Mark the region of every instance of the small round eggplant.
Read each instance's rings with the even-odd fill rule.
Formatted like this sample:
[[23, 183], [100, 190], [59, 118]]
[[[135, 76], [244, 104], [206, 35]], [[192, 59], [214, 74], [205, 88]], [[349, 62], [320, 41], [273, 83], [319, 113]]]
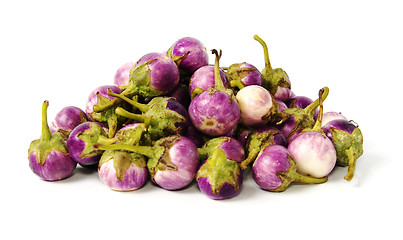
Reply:
[[348, 172], [344, 178], [349, 181], [351, 181], [354, 175], [356, 163], [358, 158], [363, 154], [363, 136], [361, 131], [357, 125], [350, 121], [343, 119], [336, 119], [329, 122], [322, 127], [323, 131], [332, 142], [335, 147], [337, 155], [337, 160], [336, 164], [340, 166], [348, 166]]
[[42, 133], [40, 138], [31, 142], [28, 152], [29, 165], [32, 171], [42, 179], [48, 181], [55, 181], [67, 178], [72, 174], [76, 167], [77, 163], [70, 156], [65, 144], [65, 138], [62, 133], [56, 132], [52, 134], [47, 123], [47, 110], [49, 103], [48, 101], [44, 101], [42, 107]]
[[329, 122], [333, 120], [340, 119], [348, 121], [348, 119], [343, 115], [339, 112], [326, 112], [323, 114], [322, 121], [322, 127], [326, 125]]
[[220, 148], [216, 148], [211, 155], [201, 166], [197, 172], [196, 179], [200, 190], [209, 197], [216, 200], [227, 199], [234, 197], [239, 194], [243, 181], [243, 173], [239, 166], [240, 165], [236, 162], [228, 159], [224, 150]]
[[[190, 79], [189, 86], [189, 93], [192, 99], [197, 95], [204, 91], [206, 91], [211, 87], [215, 85], [215, 78], [214, 67], [213, 65], [209, 65], [200, 68], [195, 72], [193, 74]], [[224, 71], [220, 68], [219, 70], [220, 76], [224, 86], [226, 87], [230, 86], [226, 76]]]
[[288, 188], [289, 184], [293, 182], [312, 183], [323, 183], [327, 181], [328, 177], [318, 178], [314, 178], [302, 175], [297, 172], [297, 168], [295, 163], [287, 149], [283, 146], [279, 145], [269, 145], [262, 149], [253, 164], [252, 169], [252, 175], [254, 180], [258, 186], [265, 190], [276, 192], [280, 192], [284, 191]]
[[53, 133], [57, 131], [58, 131], [64, 134], [67, 138], [73, 129], [80, 124], [87, 121], [87, 117], [84, 111], [77, 107], [73, 106], [68, 106], [63, 108], [56, 114], [56, 115], [50, 126], [50, 131]]
[[201, 161], [203, 161], [207, 159], [214, 151], [217, 148], [223, 149], [228, 159], [239, 163], [245, 160], [245, 152], [243, 147], [241, 143], [235, 139], [230, 137], [224, 136], [219, 137], [213, 138], [209, 140], [199, 149], [199, 153]]
[[242, 63], [232, 64], [228, 69], [226, 74], [232, 88], [236, 88], [241, 89], [247, 86], [252, 85], [262, 85], [262, 76], [258, 69], [254, 66], [251, 64], [244, 62]]
[[120, 87], [127, 86], [129, 83], [129, 74], [131, 69], [134, 65], [136, 63], [132, 62], [127, 62], [117, 69], [117, 70], [114, 77], [114, 83], [115, 85]]
[[183, 37], [175, 42], [172, 46], [168, 49], [167, 54], [178, 66], [181, 72], [182, 72], [186, 75], [190, 75], [194, 73], [198, 69], [208, 64], [208, 53], [204, 45], [198, 40], [194, 38], [190, 37]]

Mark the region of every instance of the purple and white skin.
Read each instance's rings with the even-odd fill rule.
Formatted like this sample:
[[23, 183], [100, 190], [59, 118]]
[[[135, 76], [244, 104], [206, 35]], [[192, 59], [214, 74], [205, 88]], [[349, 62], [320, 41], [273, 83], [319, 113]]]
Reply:
[[260, 151], [264, 148], [269, 145], [280, 145], [286, 147], [289, 145], [285, 138], [277, 127], [269, 125], [265, 125], [257, 128], [252, 131], [248, 136], [246, 142], [245, 147], [247, 154], [247, 156], [245, 160], [241, 162], [240, 167], [245, 170], [249, 164], [255, 160]]
[[208, 53], [204, 45], [197, 39], [190, 37], [183, 37], [175, 42], [169, 49], [166, 54], [177, 64], [179, 69], [186, 75], [190, 75], [194, 73], [198, 69], [204, 66], [208, 65], [209, 58], [208, 57]]
[[84, 122], [88, 121], [87, 117], [84, 111], [77, 107], [73, 106], [69, 106], [62, 108], [56, 115], [50, 126], [50, 131], [53, 133], [57, 131], [58, 131], [62, 133], [66, 136], [67, 139], [68, 136], [75, 127]]
[[[213, 65], [210, 65], [202, 67], [195, 71], [190, 79], [189, 86], [189, 93], [192, 99], [197, 95], [204, 91], [207, 91], [211, 86], [212, 88], [215, 84], [215, 68]], [[229, 81], [228, 83], [227, 77], [224, 71], [220, 68], [219, 70], [220, 74], [220, 77], [222, 81], [224, 86], [227, 87], [229, 86]]]
[[348, 171], [344, 178], [348, 181], [351, 181], [354, 175], [356, 163], [358, 158], [363, 154], [363, 136], [361, 131], [358, 126], [351, 121], [348, 121], [344, 119], [335, 119], [325, 124], [322, 128], [323, 131], [326, 135], [333, 143], [335, 147], [337, 155], [337, 160], [336, 164], [343, 167], [348, 166]]
[[215, 67], [215, 85], [207, 90], [197, 95], [191, 102], [188, 111], [191, 120], [194, 126], [202, 133], [211, 136], [218, 136], [227, 134], [231, 130], [238, 124], [240, 117], [240, 111], [238, 103], [233, 94], [232, 90], [225, 88], [221, 79], [219, 71], [219, 59], [221, 56], [221, 50], [219, 54], [215, 49], [211, 51], [216, 54]]
[[234, 197], [239, 194], [242, 186], [243, 180], [243, 173], [239, 166], [240, 165], [236, 162], [228, 159], [224, 150], [220, 148], [216, 148], [213, 152], [208, 158], [201, 166], [197, 172], [196, 178], [200, 191], [207, 195], [209, 197], [216, 200], [228, 199]]
[[99, 122], [106, 125], [108, 128], [108, 134], [111, 139], [114, 136], [120, 124], [122, 124], [126, 119], [122, 117], [117, 115], [115, 112], [116, 107], [123, 105], [119, 103], [112, 107], [104, 109], [104, 107], [114, 102], [115, 98], [108, 93], [108, 90], [116, 94], [120, 94], [122, 91], [119, 87], [112, 85], [104, 85], [99, 87], [98, 87], [91, 92], [88, 98], [86, 106], [85, 111], [89, 120]]
[[245, 87], [238, 91], [236, 98], [240, 108], [241, 114], [241, 121], [244, 125], [253, 127], [265, 125], [285, 116], [279, 110], [279, 105], [268, 90], [261, 86], [257, 85], [251, 85]]
[[331, 111], [333, 112], [326, 112], [323, 114], [322, 121], [322, 127], [326, 125], [330, 121], [339, 119], [348, 121], [348, 119], [343, 115], [339, 112], [335, 112]]
[[132, 62], [128, 62], [119, 67], [116, 72], [114, 78], [114, 84], [117, 86], [125, 86], [129, 84], [129, 74], [131, 69], [134, 65], [135, 63], [131, 61]]
[[199, 165], [199, 156], [197, 148], [191, 140], [179, 135], [174, 135], [158, 139], [153, 146], [141, 146], [126, 144], [122, 144], [118, 143], [114, 144], [95, 144], [94, 147], [99, 149], [108, 150], [125, 150], [143, 155], [148, 157], [147, 167], [152, 181], [162, 188], [169, 190], [179, 190], [189, 185], [193, 180], [196, 174], [197, 169]]
[[314, 178], [302, 175], [297, 172], [297, 168], [295, 163], [287, 149], [283, 146], [279, 145], [269, 145], [262, 149], [259, 153], [256, 159], [253, 164], [252, 169], [252, 176], [257, 185], [261, 188], [265, 190], [276, 192], [280, 192], [285, 191], [292, 182], [313, 183], [323, 183], [327, 181], [329, 177], [318, 178]]
[[239, 163], [245, 160], [245, 152], [242, 144], [234, 138], [225, 136], [221, 136], [219, 137], [213, 138], [209, 140], [200, 148], [199, 149], [199, 153], [201, 161], [203, 161], [207, 159], [213, 153], [216, 148], [218, 148], [222, 149], [225, 153], [228, 159]]
[[327, 176], [334, 168], [337, 159], [336, 150], [332, 142], [321, 129], [321, 124], [323, 113], [323, 103], [322, 96], [325, 90], [321, 89], [319, 93], [319, 99], [320, 109], [318, 117], [312, 129], [305, 129], [298, 134], [288, 145], [288, 150], [296, 163], [298, 172], [304, 175], [320, 178]]
[[43, 180], [50, 181], [55, 181], [64, 179], [70, 176], [74, 171], [77, 164], [70, 156], [65, 145], [65, 139], [62, 133], [56, 132], [52, 134], [47, 123], [47, 110], [49, 103], [48, 101], [44, 101], [42, 107], [42, 131], [40, 139], [32, 141], [28, 150], [28, 155], [29, 165], [32, 171]]
[[102, 150], [94, 149], [93, 146], [96, 143], [103, 142], [101, 143], [115, 141], [114, 139], [108, 139], [107, 134], [102, 125], [96, 122], [86, 122], [77, 126], [71, 133], [68, 138], [66, 142], [67, 148], [73, 160], [83, 166], [92, 166], [98, 164], [100, 158], [103, 152]]
[[230, 82], [231, 87], [241, 89], [246, 86], [253, 85], [262, 85], [262, 76], [258, 69], [254, 66], [251, 64], [244, 62], [242, 63], [232, 64], [228, 69], [226, 74]]
[[270, 62], [267, 45], [258, 35], [254, 35], [254, 39], [258, 41], [262, 45], [264, 52], [265, 64], [265, 68], [261, 72], [263, 81], [262, 86], [269, 90], [275, 99], [278, 99], [286, 103], [292, 95], [291, 88], [291, 83], [288, 75], [282, 68], [277, 68], [273, 69]]

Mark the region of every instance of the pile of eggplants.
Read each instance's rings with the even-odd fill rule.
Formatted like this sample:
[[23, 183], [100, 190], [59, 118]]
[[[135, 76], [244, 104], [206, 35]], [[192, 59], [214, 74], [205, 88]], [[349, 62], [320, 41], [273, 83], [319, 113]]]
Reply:
[[[297, 95], [291, 90], [291, 82], [287, 72], [280, 68], [273, 68], [270, 62], [267, 44], [256, 34], [253, 38], [263, 47], [265, 68], [260, 71], [251, 63], [241, 62], [225, 67], [219, 66], [223, 51], [215, 49], [208, 51], [198, 39], [187, 37], [179, 39], [164, 51], [147, 53], [134, 62], [125, 63], [117, 70], [112, 85], [94, 86], [83, 109], [75, 106], [68, 106], [60, 110], [49, 125], [47, 119], [49, 101], [45, 100], [42, 106], [42, 131], [40, 138], [31, 142], [28, 152], [29, 165], [33, 172], [43, 180], [54, 181], [65, 179], [72, 175], [78, 166], [97, 170], [100, 181], [114, 191], [132, 191], [142, 188], [149, 180], [156, 187], [172, 191], [186, 188], [192, 183], [196, 184], [202, 193], [212, 199], [230, 199], [240, 194], [247, 170], [257, 185], [264, 190], [274, 192], [283, 192], [294, 182], [309, 184], [325, 183], [335, 166], [347, 167], [347, 173], [344, 178], [349, 181], [353, 178], [357, 160], [363, 153], [363, 137], [357, 122], [349, 120], [339, 112], [324, 112], [323, 107], [329, 92], [329, 87], [321, 87], [313, 100], [307, 96]], [[214, 56], [214, 63], [209, 65], [209, 56]]]

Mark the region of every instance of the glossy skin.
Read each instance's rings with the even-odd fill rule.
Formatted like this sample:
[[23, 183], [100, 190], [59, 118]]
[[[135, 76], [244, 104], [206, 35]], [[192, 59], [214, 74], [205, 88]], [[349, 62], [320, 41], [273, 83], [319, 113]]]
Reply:
[[243, 68], [250, 69], [256, 69], [253, 71], [249, 71], [247, 75], [241, 79], [241, 81], [244, 86], [255, 85], [262, 85], [262, 78], [261, 74], [256, 67], [251, 64], [247, 63], [242, 63], [240, 66], [241, 69], [245, 69]]
[[[221, 187], [218, 194], [217, 195], [213, 193], [211, 184], [209, 183], [209, 179], [206, 177], [202, 177], [197, 180], [197, 181], [200, 191], [207, 195], [209, 197], [213, 199], [218, 200], [228, 199], [237, 196], [240, 192], [242, 186], [243, 180], [243, 174], [241, 170], [237, 176], [237, 180], [239, 188], [235, 189], [233, 185], [227, 182], [224, 183]], [[206, 164], [208, 163], [203, 163]]]
[[317, 132], [307, 132], [301, 134], [297, 136], [289, 143], [288, 150], [296, 163], [297, 167], [299, 173], [310, 176], [318, 178], [324, 177], [328, 175], [333, 169], [336, 163], [336, 151], [332, 141], [328, 138]]
[[60, 152], [52, 150], [46, 158], [45, 163], [41, 165], [37, 163], [36, 153], [34, 152], [29, 155], [29, 165], [33, 172], [37, 175], [44, 180], [49, 181], [55, 181], [64, 179], [70, 176], [73, 172], [76, 167], [77, 163], [73, 161], [71, 157]]
[[333, 120], [339, 119], [343, 120], [348, 121], [348, 120], [345, 116], [338, 112], [327, 112], [323, 114], [322, 121], [322, 127], [326, 125], [329, 122]]
[[288, 171], [290, 166], [288, 158], [289, 151], [283, 146], [279, 145], [271, 145], [264, 148], [259, 154], [253, 164], [252, 169], [252, 175], [254, 180], [262, 189], [269, 190], [273, 190], [278, 188], [282, 185], [282, 180], [277, 176], [277, 172], [284, 172]]
[[[189, 87], [189, 95], [190, 93], [191, 95], [194, 90], [194, 89], [199, 88], [206, 91], [207, 90], [211, 87], [215, 85], [214, 68], [214, 66], [210, 65], [199, 68], [196, 72], [194, 72], [190, 80]], [[229, 84], [229, 83], [226, 76], [224, 72], [220, 68], [220, 73], [221, 79], [223, 83], [226, 88]]]
[[256, 85], [252, 85], [246, 87], [242, 89], [237, 93], [236, 98], [239, 104], [241, 112], [241, 119], [242, 123], [248, 126], [260, 126], [265, 124], [269, 121], [262, 119], [270, 110], [273, 106], [273, 100], [271, 94], [264, 88], [260, 86]]
[[185, 187], [191, 183], [195, 177], [197, 169], [199, 165], [199, 157], [197, 148], [193, 142], [187, 138], [182, 136], [169, 150], [169, 154], [170, 160], [177, 168], [177, 170], [157, 170], [153, 177], [153, 181], [158, 185], [163, 188], [169, 190], [176, 190], [181, 189]]
[[245, 152], [243, 147], [241, 143], [235, 139], [231, 138], [227, 139], [229, 140], [223, 142], [219, 147], [219, 148], [223, 149], [228, 159], [232, 160], [239, 163], [245, 160]]
[[208, 64], [208, 54], [206, 49], [204, 45], [198, 40], [194, 38], [190, 37], [184, 37], [175, 42], [170, 49], [170, 54], [173, 58], [176, 56], [181, 56], [189, 52], [189, 54], [179, 63], [178, 67], [183, 71], [188, 74], [192, 74], [194, 72], [198, 69]]
[[229, 97], [226, 93], [219, 91], [211, 94], [207, 91], [205, 91], [195, 97], [190, 104], [189, 109], [189, 115], [193, 124], [197, 129], [203, 133], [211, 136], [215, 136], [224, 135], [234, 128], [238, 122], [240, 118], [240, 110], [238, 104], [236, 100], [230, 102]]
[[167, 93], [175, 88], [178, 84], [180, 76], [178, 67], [173, 60], [169, 58], [166, 54], [154, 52], [145, 55], [138, 60], [135, 66], [138, 66], [150, 60], [157, 59], [147, 64], [150, 70], [150, 86], [154, 88], [154, 89], [163, 93]]
[[131, 191], [136, 190], [142, 187], [146, 182], [148, 177], [148, 173], [147, 168], [143, 167], [142, 168], [133, 163], [131, 163], [129, 168], [126, 170], [124, 179], [121, 182], [116, 176], [116, 170], [113, 165], [114, 165], [113, 158], [100, 166], [98, 171], [98, 175], [100, 179], [105, 185], [114, 190], [119, 191]]
[[330, 121], [323, 126], [322, 129], [327, 136], [328, 138], [332, 140], [332, 134], [330, 130], [332, 128], [333, 128], [344, 131], [350, 134], [354, 133], [353, 132], [357, 127], [356, 125], [344, 119], [337, 119]]
[[129, 74], [131, 69], [134, 65], [136, 63], [132, 62], [127, 62], [117, 69], [117, 70], [114, 77], [114, 84], [117, 86], [124, 86], [128, 85], [129, 81]]
[[[93, 156], [87, 157], [82, 158], [80, 155], [85, 149], [87, 145], [87, 143], [81, 139], [79, 137], [80, 134], [85, 131], [94, 128], [99, 128], [99, 131], [104, 131], [101, 125], [97, 123], [93, 122], [87, 122], [79, 125], [72, 131], [69, 137], [66, 142], [67, 148], [70, 154], [74, 161], [85, 166], [88, 166], [93, 165], [98, 163], [101, 156], [101, 153], [97, 154]], [[97, 138], [97, 136], [93, 137]], [[105, 135], [106, 137], [106, 132]]]
[[278, 86], [276, 93], [273, 96], [274, 98], [284, 102], [286, 102], [290, 100], [292, 94], [290, 88], [289, 88]]
[[80, 124], [87, 121], [87, 117], [84, 111], [79, 108], [72, 106], [67, 106], [69, 107], [65, 107], [56, 114], [55, 118], [52, 122], [50, 126], [50, 130], [52, 133], [58, 131], [58, 130], [64, 133], [68, 136], [73, 129]]

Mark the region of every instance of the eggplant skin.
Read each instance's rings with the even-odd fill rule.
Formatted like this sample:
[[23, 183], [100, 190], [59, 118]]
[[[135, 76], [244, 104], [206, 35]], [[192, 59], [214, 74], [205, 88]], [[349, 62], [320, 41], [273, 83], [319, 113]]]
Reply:
[[52, 150], [48, 155], [43, 165], [38, 164], [36, 154], [37, 153], [33, 152], [28, 157], [29, 161], [29, 165], [33, 172], [37, 175], [44, 180], [49, 181], [56, 181], [64, 179], [72, 175], [75, 169], [77, 164], [70, 156], [54, 150]]

